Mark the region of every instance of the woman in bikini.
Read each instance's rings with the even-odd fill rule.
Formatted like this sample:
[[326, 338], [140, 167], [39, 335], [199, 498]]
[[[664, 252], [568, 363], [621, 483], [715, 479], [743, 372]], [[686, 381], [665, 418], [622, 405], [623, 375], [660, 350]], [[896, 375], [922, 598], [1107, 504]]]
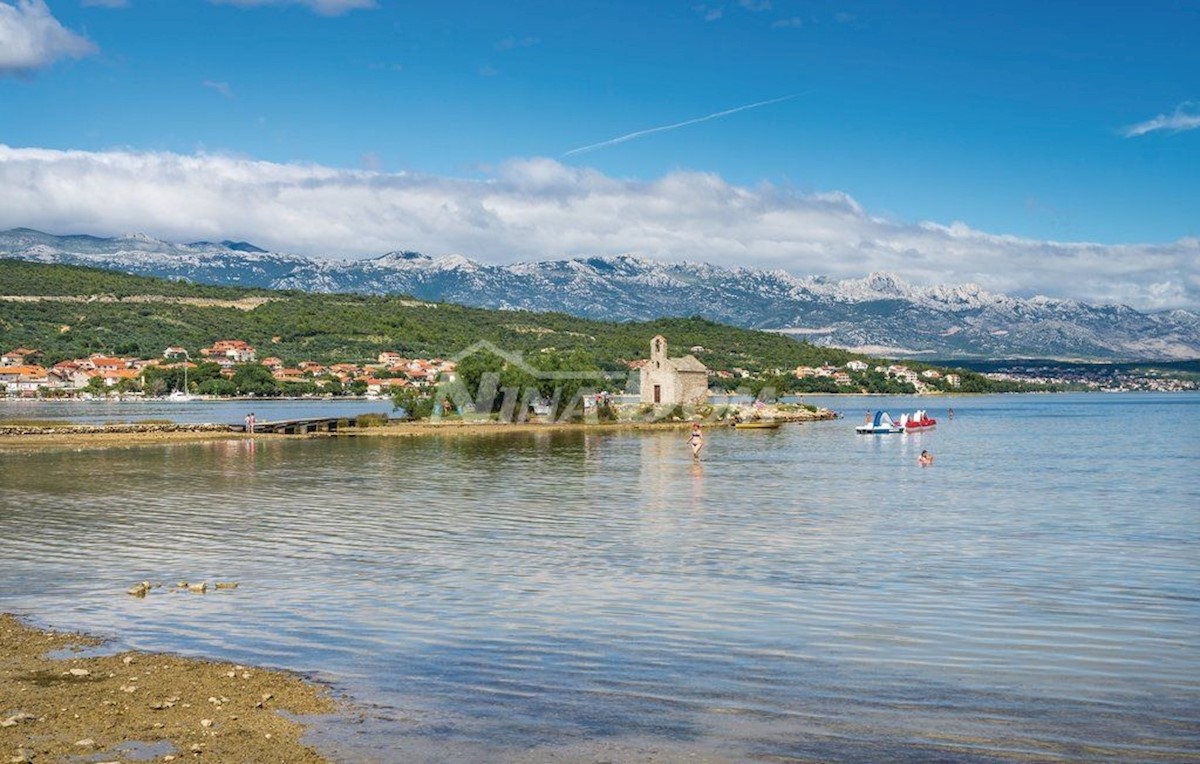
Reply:
[[695, 423], [692, 427], [691, 433], [687, 441], [692, 450], [693, 457], [698, 459], [700, 451], [703, 447], [703, 436], [701, 432], [701, 428], [699, 423]]

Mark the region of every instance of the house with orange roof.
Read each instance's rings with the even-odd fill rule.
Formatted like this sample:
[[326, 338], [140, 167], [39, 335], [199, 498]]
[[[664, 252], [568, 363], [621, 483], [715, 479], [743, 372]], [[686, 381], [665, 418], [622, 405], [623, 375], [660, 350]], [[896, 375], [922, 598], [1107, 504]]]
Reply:
[[404, 372], [405, 378], [411, 381], [411, 383], [417, 386], [427, 386], [436, 382], [439, 378], [440, 372], [432, 367], [425, 369], [417, 369]]
[[39, 356], [41, 351], [20, 347], [9, 351], [0, 357], [0, 366], [21, 366], [26, 365], [26, 360]]
[[305, 372], [298, 368], [280, 368], [272, 370], [272, 377], [278, 381], [287, 382], [299, 382], [305, 380]]
[[82, 388], [87, 385], [89, 378], [88, 372], [80, 367], [78, 363], [71, 361], [61, 361], [47, 372], [47, 387], [52, 389], [69, 390]]
[[24, 365], [20, 366], [8, 366], [0, 367], [0, 383], [9, 395], [27, 396], [36, 394], [37, 390], [47, 384], [47, 372], [44, 367], [33, 365]]
[[106, 356], [99, 354], [94, 354], [87, 359], [91, 362], [92, 368], [103, 373], [126, 369], [127, 365], [124, 359], [120, 358]]
[[367, 386], [366, 391], [368, 395], [389, 395], [393, 389], [404, 387], [410, 383], [407, 380], [402, 378], [378, 378], [370, 377], [366, 379]]
[[97, 372], [103, 379], [106, 386], [113, 387], [124, 381], [133, 381], [141, 378], [141, 373], [133, 369], [124, 368], [113, 370], [102, 370]]
[[211, 347], [201, 349], [201, 354], [219, 364], [223, 367], [236, 364], [251, 363], [255, 361], [256, 355], [255, 349], [243, 340], [222, 340], [214, 343]]

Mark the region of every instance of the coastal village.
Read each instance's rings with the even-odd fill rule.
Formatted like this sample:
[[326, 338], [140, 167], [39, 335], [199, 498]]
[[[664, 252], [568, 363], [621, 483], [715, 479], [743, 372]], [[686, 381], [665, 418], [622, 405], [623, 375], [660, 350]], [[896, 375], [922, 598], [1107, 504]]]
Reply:
[[[202, 362], [216, 364], [223, 379], [232, 379], [239, 367], [256, 364], [265, 368], [278, 386], [278, 395], [352, 395], [384, 398], [403, 388], [425, 390], [454, 377], [459, 358], [411, 358], [394, 351], [380, 351], [374, 363], [321, 363], [309, 360], [289, 365], [274, 355], [259, 359], [257, 349], [242, 339], [223, 339], [201, 349], [197, 360], [183, 347], [166, 347], [159, 358], [121, 357], [100, 353], [43, 366], [39, 350], [19, 346], [0, 355], [0, 397], [162, 396], [173, 392], [147, 383], [147, 370], [196, 370]], [[640, 394], [641, 402], [661, 404], [694, 401], [710, 389], [728, 390], [755, 376], [745, 369], [709, 369], [694, 356], [704, 348], [692, 347], [687, 355], [669, 359], [664, 336], [652, 339], [648, 358], [627, 361], [628, 379], [641, 382], [608, 392]], [[851, 360], [843, 366], [802, 366], [787, 370], [772, 370], [772, 376], [790, 375], [799, 380], [825, 380], [843, 392], [855, 392], [860, 375], [870, 372], [886, 376], [917, 394], [952, 391], [961, 385], [961, 376], [933, 369], [915, 370], [902, 363], [872, 365], [862, 360]], [[1175, 391], [1196, 389], [1196, 381], [1152, 374], [1101, 372], [1085, 369], [1072, 373], [1019, 374], [1007, 369], [984, 375], [992, 379], [1067, 385], [1106, 391]]]
[[40, 364], [40, 351], [21, 347], [0, 355], [0, 392], [15, 397], [72, 396], [88, 393], [145, 395], [144, 382], [147, 369], [198, 369], [200, 363], [211, 362], [219, 366], [221, 378], [232, 379], [238, 367], [256, 363], [269, 370], [272, 378], [283, 386], [292, 383], [308, 384], [319, 390], [336, 386], [339, 391], [351, 390], [359, 394], [380, 396], [388, 394], [393, 388], [430, 386], [441, 374], [453, 374], [457, 363], [444, 359], [412, 359], [390, 351], [381, 352], [375, 364], [338, 363], [330, 366], [307, 360], [290, 367], [277, 357], [258, 358], [257, 350], [243, 339], [225, 339], [200, 350], [200, 361], [193, 361], [185, 348], [174, 346], [165, 348], [161, 357], [151, 359], [93, 354], [83, 358], [61, 361], [48, 367]]
[[[120, 357], [97, 353], [44, 366], [38, 349], [14, 348], [0, 356], [0, 394], [12, 397], [69, 397], [106, 395], [167, 396], [172, 390], [155, 388], [147, 382], [149, 370], [197, 370], [202, 362], [216, 364], [223, 379], [232, 379], [240, 366], [259, 365], [269, 371], [281, 394], [329, 395], [346, 394], [383, 398], [402, 388], [427, 389], [454, 377], [460, 358], [409, 358], [396, 351], [380, 351], [374, 363], [338, 363], [329, 365], [307, 360], [289, 366], [276, 356], [259, 359], [257, 349], [242, 339], [222, 339], [200, 350], [196, 361], [184, 347], [170, 346], [157, 358]], [[607, 392], [639, 394], [642, 403], [671, 404], [697, 401], [707, 396], [711, 386], [726, 390], [754, 376], [743, 368], [711, 370], [694, 356], [704, 348], [692, 347], [684, 357], [667, 357], [667, 338], [658, 335], [651, 340], [649, 358], [627, 361], [628, 379], [638, 381], [636, 388], [629, 384]], [[870, 370], [911, 386], [915, 393], [930, 392], [930, 384], [938, 380], [951, 387], [958, 387], [959, 376], [928, 369], [919, 373], [902, 364], [871, 366], [864, 361], [853, 360], [841, 367], [827, 365], [816, 367], [802, 366], [789, 370], [773, 370], [773, 375], [790, 374], [797, 379], [825, 379], [852, 392], [856, 375]], [[619, 376], [611, 378], [615, 385], [624, 383]]]

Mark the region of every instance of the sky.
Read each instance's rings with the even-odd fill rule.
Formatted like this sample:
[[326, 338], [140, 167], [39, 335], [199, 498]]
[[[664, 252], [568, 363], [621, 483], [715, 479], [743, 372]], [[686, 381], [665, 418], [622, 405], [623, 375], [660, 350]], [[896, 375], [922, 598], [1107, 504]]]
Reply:
[[106, 236], [137, 232], [174, 241], [245, 239], [270, 250], [319, 257], [367, 257], [403, 249], [497, 263], [617, 254], [773, 269], [840, 280], [886, 270], [915, 285], [974, 283], [993, 292], [1126, 304], [1144, 311], [1200, 307], [1200, 0], [1075, 2], [842, 0], [411, 2], [374, 0], [0, 0], [0, 230], [15, 227]]

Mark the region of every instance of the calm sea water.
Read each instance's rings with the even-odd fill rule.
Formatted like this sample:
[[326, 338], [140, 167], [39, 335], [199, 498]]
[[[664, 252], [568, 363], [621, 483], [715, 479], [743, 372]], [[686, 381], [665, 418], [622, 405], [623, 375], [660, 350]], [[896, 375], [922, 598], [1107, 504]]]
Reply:
[[[1096, 395], [807, 399], [844, 411], [846, 419], [760, 431], [709, 430], [702, 462], [693, 463], [681, 432], [587, 434], [574, 432], [397, 439], [258, 440], [94, 450], [0, 452], [0, 609], [28, 614], [40, 623], [114, 636], [117, 646], [212, 656], [312, 673], [358, 703], [350, 721], [317, 725], [310, 739], [335, 759], [347, 761], [951, 761], [1042, 760], [1197, 761], [1200, 757], [1200, 439], [1200, 395]], [[885, 406], [894, 416], [921, 404], [940, 420], [936, 429], [915, 435], [856, 436], [866, 408]], [[201, 595], [155, 593], [141, 601], [123, 592], [139, 580], [238, 580], [239, 590]], [[922, 448], [936, 456], [933, 468], [915, 464]]]
[[204, 400], [177, 402], [159, 398], [131, 399], [122, 400], [76, 400], [0, 399], [0, 424], [6, 420], [62, 420], [85, 424], [124, 423], [165, 420], [180, 423], [203, 423], [242, 424], [246, 415], [253, 412], [258, 422], [302, 418], [308, 416], [352, 416], [365, 413], [394, 413], [390, 400], [342, 399], [237, 399], [208, 401]]

